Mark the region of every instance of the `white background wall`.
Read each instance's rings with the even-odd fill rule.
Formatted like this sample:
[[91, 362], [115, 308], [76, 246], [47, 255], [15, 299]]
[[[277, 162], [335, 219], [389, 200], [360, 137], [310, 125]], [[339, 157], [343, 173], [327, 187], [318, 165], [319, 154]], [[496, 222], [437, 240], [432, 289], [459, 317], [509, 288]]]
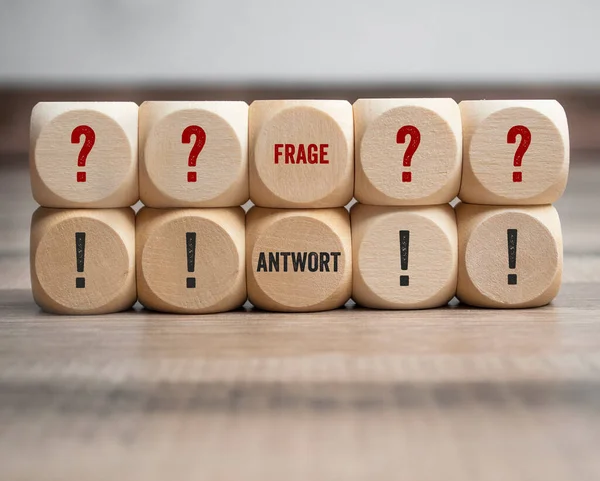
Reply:
[[309, 83], [342, 82], [346, 83], [413, 82], [470, 84], [485, 81], [498, 84], [523, 82], [600, 84], [600, 0], [506, 0], [489, 2], [484, 0], [302, 0], [298, 1], [236, 0], [147, 0], [0, 0], [0, 85], [107, 83], [129, 84], [194, 83]]

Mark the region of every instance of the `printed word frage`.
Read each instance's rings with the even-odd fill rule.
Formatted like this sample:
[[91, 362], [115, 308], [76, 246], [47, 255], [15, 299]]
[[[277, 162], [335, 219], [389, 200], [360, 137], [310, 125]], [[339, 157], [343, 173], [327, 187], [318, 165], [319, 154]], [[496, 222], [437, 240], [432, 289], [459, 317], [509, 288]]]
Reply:
[[327, 157], [328, 144], [310, 144], [306, 147], [303, 143], [296, 146], [293, 144], [275, 144], [274, 149], [274, 163], [279, 164], [283, 157], [282, 163], [289, 164], [329, 164]]

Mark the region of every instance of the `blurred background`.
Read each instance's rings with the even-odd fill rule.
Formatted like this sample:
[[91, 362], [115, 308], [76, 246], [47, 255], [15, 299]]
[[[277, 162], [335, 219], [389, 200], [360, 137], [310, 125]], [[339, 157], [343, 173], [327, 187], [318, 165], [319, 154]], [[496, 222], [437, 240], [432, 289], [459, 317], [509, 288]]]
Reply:
[[[600, 249], [600, 0], [301, 0], [0, 0], [0, 480], [9, 480], [275, 480], [550, 480], [600, 480], [598, 449], [600, 428]], [[452, 309], [368, 314], [350, 321], [343, 310], [311, 316], [268, 317], [255, 311], [232, 318], [165, 318], [147, 312], [134, 317], [70, 318], [42, 315], [31, 300], [28, 251], [30, 215], [37, 207], [30, 193], [27, 157], [30, 109], [39, 101], [100, 100], [174, 100], [288, 98], [334, 98], [353, 101], [361, 97], [451, 97], [455, 99], [556, 98], [564, 105], [569, 121], [572, 152], [569, 186], [557, 205], [563, 227], [565, 260], [562, 293], [552, 307], [526, 311]]]
[[289, 97], [344, 98], [352, 101], [361, 96], [451, 96], [458, 101], [469, 98], [558, 98], [568, 111], [573, 149], [600, 149], [600, 85], [599, 34], [600, 2], [593, 0], [544, 0], [489, 2], [478, 0], [367, 1], [329, 0], [280, 1], [252, 0], [195, 1], [191, 0], [0, 0], [0, 154], [27, 152], [29, 114], [33, 105], [39, 100], [79, 100], [242, 99]]

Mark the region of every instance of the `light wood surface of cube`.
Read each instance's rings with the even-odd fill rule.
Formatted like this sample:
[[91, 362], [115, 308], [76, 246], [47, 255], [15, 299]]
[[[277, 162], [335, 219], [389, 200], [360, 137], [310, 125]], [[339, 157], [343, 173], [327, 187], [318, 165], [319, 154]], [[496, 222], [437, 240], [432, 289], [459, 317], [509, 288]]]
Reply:
[[563, 108], [556, 100], [481, 100], [477, 101], [464, 101], [459, 104], [463, 126], [463, 175], [459, 196], [462, 201], [477, 204], [504, 205], [525, 205], [550, 204], [560, 198], [566, 186], [569, 167], [569, 137], [567, 119]]
[[552, 205], [536, 206], [486, 206], [461, 203], [456, 208], [459, 239], [459, 264], [457, 296], [462, 302], [475, 306], [501, 308], [539, 307], [547, 304], [559, 293], [563, 264], [563, 251], [560, 221], [556, 210]]
[[345, 206], [353, 197], [354, 169], [354, 136], [352, 105], [344, 100], [262, 100], [251, 103], [249, 113], [250, 168], [250, 197], [255, 204], [264, 207], [287, 208], [319, 208]]
[[336, 308], [345, 304], [350, 299], [352, 278], [351, 237], [349, 215], [345, 208], [288, 210], [254, 207], [247, 213], [247, 229], [246, 248], [248, 291], [249, 300], [258, 308], [273, 311], [296, 312], [319, 311]]
[[456, 102], [448, 97], [427, 99], [358, 99], [353, 106], [355, 127], [355, 196], [359, 202], [374, 205], [428, 205], [448, 203], [458, 195], [461, 180], [462, 162], [462, 132], [460, 111]]
[[134, 213], [131, 208], [111, 209], [53, 209], [41, 207], [33, 213], [31, 225], [30, 252], [32, 291], [36, 303], [45, 311], [61, 314], [103, 314], [121, 311], [132, 307], [136, 300], [135, 257], [135, 224]]
[[32, 191], [35, 199], [42, 206], [64, 208], [110, 208], [130, 206], [138, 202], [138, 106], [132, 102], [40, 102], [32, 110], [30, 132], [30, 170]]
[[410, 207], [395, 207], [355, 204], [351, 210], [353, 261], [353, 286], [352, 297], [357, 304], [367, 307], [386, 309], [417, 309], [443, 306], [454, 297], [456, 290], [458, 259], [458, 245], [455, 213], [450, 205]]
[[249, 199], [248, 176], [248, 105], [241, 101], [199, 101], [193, 102], [147, 101], [140, 106], [139, 120], [140, 124], [139, 138], [140, 144], [140, 198], [145, 205], [158, 208], [173, 207], [217, 207], [238, 206], [243, 204]]
[[196, 209], [156, 209], [145, 207], [138, 212], [136, 223], [136, 235], [138, 290], [139, 301], [147, 308], [167, 313], [210, 313], [227, 311], [241, 306], [246, 300], [245, 255], [245, 223], [244, 212], [241, 207]]

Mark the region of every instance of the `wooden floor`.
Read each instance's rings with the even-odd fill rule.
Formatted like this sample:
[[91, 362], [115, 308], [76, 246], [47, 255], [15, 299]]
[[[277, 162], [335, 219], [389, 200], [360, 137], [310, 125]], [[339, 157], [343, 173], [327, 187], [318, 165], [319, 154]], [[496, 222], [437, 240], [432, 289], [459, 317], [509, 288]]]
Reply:
[[250, 310], [201, 317], [166, 316], [138, 310], [116, 315], [93, 317], [59, 317], [42, 314], [31, 300], [28, 269], [28, 222], [35, 207], [29, 191], [25, 157], [2, 159], [0, 175], [0, 480], [233, 480], [267, 481], [370, 480], [591, 480], [600, 478], [600, 169], [600, 155], [575, 155], [567, 194], [559, 203], [565, 242], [564, 287], [553, 305], [541, 309], [510, 311], [471, 309], [454, 303], [450, 308], [415, 312], [369, 311], [351, 307], [319, 314], [267, 314]]

